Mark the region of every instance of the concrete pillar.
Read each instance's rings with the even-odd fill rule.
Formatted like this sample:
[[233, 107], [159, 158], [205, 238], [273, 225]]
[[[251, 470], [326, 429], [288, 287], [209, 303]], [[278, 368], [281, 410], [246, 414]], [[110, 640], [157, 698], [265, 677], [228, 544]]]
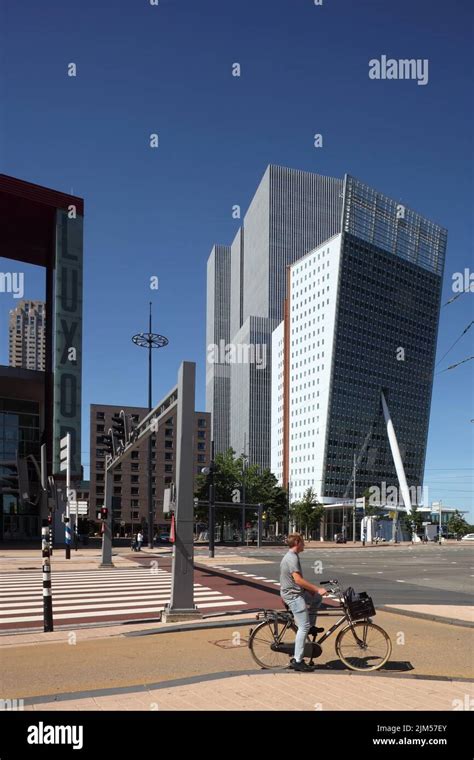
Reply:
[[195, 364], [191, 362], [182, 362], [178, 376], [178, 387], [176, 477], [175, 541], [173, 549], [172, 570], [172, 588], [170, 604], [163, 612], [164, 622], [184, 620], [201, 616], [194, 604], [194, 560], [193, 555], [194, 547], [193, 538], [194, 515], [193, 472], [193, 445], [195, 410]]

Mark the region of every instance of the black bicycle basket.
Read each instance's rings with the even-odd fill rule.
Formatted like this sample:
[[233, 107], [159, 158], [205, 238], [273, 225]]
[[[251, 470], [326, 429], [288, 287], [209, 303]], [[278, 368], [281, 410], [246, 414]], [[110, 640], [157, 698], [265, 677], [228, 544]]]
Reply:
[[357, 620], [375, 616], [376, 612], [373, 603], [372, 598], [365, 592], [356, 593], [352, 587], [350, 587], [344, 592], [344, 596], [350, 615], [353, 620]]

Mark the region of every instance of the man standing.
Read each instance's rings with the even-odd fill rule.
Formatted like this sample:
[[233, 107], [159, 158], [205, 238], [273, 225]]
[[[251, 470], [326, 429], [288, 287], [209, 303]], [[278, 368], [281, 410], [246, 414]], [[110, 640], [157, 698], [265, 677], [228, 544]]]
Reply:
[[137, 551], [141, 551], [141, 547], [143, 542], [143, 535], [141, 531], [139, 531], [137, 535], [137, 547], [138, 545]]
[[316, 634], [324, 630], [315, 627], [317, 611], [322, 603], [322, 596], [327, 595], [327, 591], [307, 581], [303, 577], [300, 561], [298, 556], [304, 549], [304, 537], [298, 533], [293, 533], [288, 536], [287, 542], [289, 549], [282, 559], [280, 567], [280, 594], [283, 600], [288, 606], [294, 616], [295, 623], [298, 629], [295, 641], [295, 656], [290, 663], [291, 668], [298, 671], [310, 671], [313, 669], [303, 660], [305, 643], [308, 633]]

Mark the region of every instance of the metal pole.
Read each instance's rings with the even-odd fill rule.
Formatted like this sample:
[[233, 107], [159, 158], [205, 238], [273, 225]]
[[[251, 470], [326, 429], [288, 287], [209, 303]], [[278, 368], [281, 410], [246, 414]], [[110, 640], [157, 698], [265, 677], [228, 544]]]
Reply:
[[47, 520], [43, 520], [42, 529], [42, 556], [43, 560], [42, 567], [43, 591], [43, 604], [44, 626], [44, 632], [53, 632], [53, 626], [52, 594], [51, 587], [51, 572], [49, 548], [49, 528]]
[[176, 483], [175, 538], [172, 563], [172, 587], [170, 604], [165, 609], [164, 620], [183, 620], [201, 615], [194, 604], [194, 569], [193, 556], [194, 550], [193, 535], [194, 513], [193, 488], [193, 444], [195, 401], [195, 364], [191, 362], [182, 362], [178, 376], [178, 398], [176, 444]]
[[356, 455], [354, 452], [354, 458], [353, 481], [353, 543], [356, 544]]
[[208, 530], [208, 549], [209, 557], [213, 559], [215, 550], [214, 541], [215, 499], [214, 468], [215, 465], [214, 460], [214, 439], [211, 442], [211, 457], [209, 479], [209, 495], [208, 499], [209, 505]]
[[[152, 488], [152, 437], [150, 436], [148, 440], [148, 535], [149, 540], [148, 542], [149, 548], [153, 548], [153, 534], [154, 510]], [[152, 343], [150, 338], [148, 349], [148, 411], [152, 411]], [[149, 324], [149, 334], [152, 335], [152, 304], [150, 301]]]
[[260, 503], [258, 506], [258, 511], [257, 532], [257, 547], [261, 548], [262, 542], [262, 506]]
[[109, 470], [106, 464], [105, 485], [105, 494], [104, 505], [107, 509], [107, 519], [102, 524], [103, 531], [102, 538], [102, 558], [99, 567], [113, 567], [112, 556], [112, 521], [113, 519], [111, 506], [112, 504], [112, 498], [113, 478], [112, 471]]
[[75, 502], [76, 506], [75, 513], [74, 537], [75, 547], [75, 551], [79, 550], [78, 549], [78, 516], [79, 518], [78, 510], [78, 506], [77, 491], [76, 493], [76, 497]]
[[65, 527], [65, 558], [70, 560], [71, 554], [71, 536], [70, 513], [70, 504], [69, 495], [71, 471], [71, 452], [70, 448], [71, 444], [71, 437], [69, 432], [66, 436], [67, 441], [66, 478], [66, 504]]
[[246, 500], [246, 466], [247, 462], [246, 457], [246, 435], [244, 432], [244, 449], [242, 459], [242, 499], [243, 501], [241, 515], [242, 539], [242, 547], [244, 544], [245, 529], [246, 519], [246, 512], [245, 508]]
[[439, 505], [439, 535], [438, 544], [441, 545], [442, 529], [442, 503], [440, 500]]

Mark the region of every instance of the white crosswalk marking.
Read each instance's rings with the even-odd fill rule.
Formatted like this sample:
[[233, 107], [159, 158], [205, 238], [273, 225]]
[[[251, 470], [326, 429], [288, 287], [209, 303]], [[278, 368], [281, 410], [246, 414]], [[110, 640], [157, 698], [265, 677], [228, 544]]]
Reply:
[[[99, 622], [103, 618], [130, 618], [148, 615], [156, 616], [170, 602], [172, 577], [169, 571], [153, 568], [120, 569], [52, 572], [53, 617], [55, 621], [78, 621], [82, 618], [87, 621], [93, 618]], [[42, 581], [41, 571], [24, 573], [0, 573], [0, 626], [7, 627], [20, 623], [40, 625], [43, 617]], [[222, 608], [242, 609], [247, 603], [195, 582], [194, 587], [194, 602], [199, 610], [210, 610]]]
[[244, 576], [245, 577], [253, 578], [255, 580], [261, 580], [267, 583], [270, 583], [275, 585], [280, 586], [280, 583], [268, 578], [264, 576], [258, 576], [254, 574], [250, 574], [235, 570], [235, 569], [227, 567], [219, 567], [218, 569], [231, 573]]

